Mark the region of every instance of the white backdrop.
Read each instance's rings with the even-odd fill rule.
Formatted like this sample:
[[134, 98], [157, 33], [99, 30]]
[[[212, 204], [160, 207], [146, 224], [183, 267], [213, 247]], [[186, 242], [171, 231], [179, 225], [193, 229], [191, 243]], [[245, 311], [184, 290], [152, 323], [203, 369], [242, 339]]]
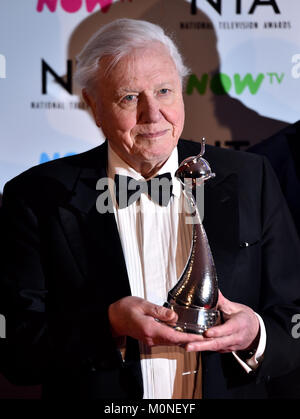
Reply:
[[6, 181], [30, 167], [48, 160], [87, 150], [103, 142], [103, 136], [82, 104], [79, 94], [72, 80], [72, 73], [75, 67], [75, 56], [93, 32], [103, 24], [119, 17], [128, 17], [149, 20], [163, 25], [175, 38], [192, 71], [184, 92], [186, 107], [186, 121], [183, 137], [197, 141], [204, 135], [211, 144], [242, 149], [267, 137], [287, 125], [299, 119], [300, 111], [300, 0], [274, 0], [270, 1], [250, 0], [139, 0], [1, 0], [0, 13], [0, 193]]

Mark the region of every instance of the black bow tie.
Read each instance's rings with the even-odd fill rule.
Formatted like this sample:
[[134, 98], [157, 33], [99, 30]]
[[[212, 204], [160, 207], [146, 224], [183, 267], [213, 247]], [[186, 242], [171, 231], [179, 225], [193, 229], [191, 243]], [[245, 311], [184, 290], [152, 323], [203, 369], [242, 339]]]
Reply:
[[157, 203], [162, 206], [167, 206], [169, 202], [170, 198], [172, 194], [172, 178], [170, 173], [164, 173], [166, 174], [159, 175], [147, 181], [140, 180], [136, 180], [130, 177], [116, 174], [115, 177], [115, 194], [116, 198], [119, 208], [124, 208], [130, 205], [134, 202], [139, 199], [141, 194], [145, 193], [152, 197], [150, 198]]

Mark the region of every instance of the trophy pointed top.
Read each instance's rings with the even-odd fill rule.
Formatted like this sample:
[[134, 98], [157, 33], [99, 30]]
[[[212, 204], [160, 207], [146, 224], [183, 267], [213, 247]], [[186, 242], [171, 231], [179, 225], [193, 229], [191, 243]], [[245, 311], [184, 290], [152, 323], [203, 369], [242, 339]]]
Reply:
[[204, 136], [201, 141], [201, 148], [200, 152], [197, 156], [193, 156], [189, 157], [182, 161], [175, 174], [176, 177], [184, 184], [184, 179], [189, 178], [193, 178], [193, 187], [197, 182], [197, 186], [201, 184], [205, 181], [213, 177], [215, 177], [215, 173], [213, 173], [208, 162], [202, 157], [205, 152], [205, 143], [206, 141]]
[[204, 155], [205, 151], [205, 144], [206, 140], [205, 137], [202, 137], [201, 144], [201, 150], [197, 157], [202, 157]]

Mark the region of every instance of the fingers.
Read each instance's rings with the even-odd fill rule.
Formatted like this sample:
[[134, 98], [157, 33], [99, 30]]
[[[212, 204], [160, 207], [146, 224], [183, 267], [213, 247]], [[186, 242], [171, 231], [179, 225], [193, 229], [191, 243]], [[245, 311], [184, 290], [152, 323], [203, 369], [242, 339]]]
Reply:
[[196, 351], [213, 351], [223, 353], [241, 350], [242, 343], [237, 335], [230, 335], [228, 336], [224, 336], [217, 338], [207, 338], [203, 339], [203, 341], [188, 343], [185, 348], [187, 352]]
[[147, 321], [144, 324], [143, 332], [145, 336], [141, 339], [149, 346], [160, 345], [176, 345], [185, 346], [187, 343], [197, 341], [203, 340], [203, 336], [177, 331], [172, 327], [166, 324], [156, 321], [152, 318], [148, 317]]
[[176, 322], [176, 321], [178, 317], [176, 313], [172, 310], [168, 308], [149, 303], [148, 302], [145, 310], [145, 314], [164, 322]]
[[207, 330], [204, 335], [208, 338], [213, 338], [224, 336], [232, 335], [238, 332], [240, 328], [240, 326], [239, 322], [237, 322], [235, 318], [231, 318], [224, 323], [220, 325], [215, 326]]
[[207, 351], [227, 352], [243, 350], [250, 347], [259, 332], [259, 322], [254, 312], [248, 307], [240, 305], [243, 309], [232, 315], [224, 324], [212, 327], [205, 332], [203, 341], [189, 344], [185, 347], [187, 351]]
[[174, 311], [165, 307], [159, 306], [137, 297], [126, 297], [112, 304], [109, 309], [109, 316], [113, 333], [117, 336], [130, 336], [143, 342], [149, 346], [160, 345], [179, 345], [185, 347], [187, 351], [199, 351], [206, 350], [222, 352], [227, 352], [235, 350], [242, 350], [248, 348], [256, 337], [259, 331], [259, 322], [254, 312], [247, 306], [229, 301], [220, 293], [219, 295], [218, 306], [226, 315], [227, 319], [224, 324], [212, 327], [203, 336], [194, 334], [180, 332], [169, 326], [175, 325], [178, 317]]
[[249, 309], [249, 310], [242, 311], [238, 312], [230, 317], [225, 323], [213, 327], [209, 329], [205, 332], [205, 337], [211, 338], [215, 338], [223, 336], [228, 336], [238, 334], [242, 336], [246, 335], [250, 332], [252, 334], [257, 333], [259, 328], [259, 322], [253, 311]]
[[189, 342], [196, 341], [203, 337], [180, 332], [163, 323], [175, 324], [178, 316], [174, 311], [167, 308], [153, 304], [141, 298], [129, 296], [122, 299], [110, 305], [109, 310], [109, 318], [113, 336], [130, 336], [143, 342], [149, 346], [160, 345], [185, 345]]

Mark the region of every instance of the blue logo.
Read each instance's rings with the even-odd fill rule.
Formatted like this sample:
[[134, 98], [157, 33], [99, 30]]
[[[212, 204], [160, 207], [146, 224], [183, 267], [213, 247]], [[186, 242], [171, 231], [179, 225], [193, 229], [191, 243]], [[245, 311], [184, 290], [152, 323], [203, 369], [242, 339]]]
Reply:
[[76, 154], [78, 153], [73, 152], [69, 152], [66, 154], [61, 156], [59, 152], [55, 152], [52, 157], [45, 152], [42, 152], [40, 156], [40, 160], [39, 162], [40, 164], [48, 162], [52, 160], [55, 160], [60, 158], [63, 157], [71, 156]]

